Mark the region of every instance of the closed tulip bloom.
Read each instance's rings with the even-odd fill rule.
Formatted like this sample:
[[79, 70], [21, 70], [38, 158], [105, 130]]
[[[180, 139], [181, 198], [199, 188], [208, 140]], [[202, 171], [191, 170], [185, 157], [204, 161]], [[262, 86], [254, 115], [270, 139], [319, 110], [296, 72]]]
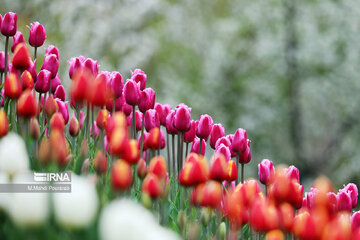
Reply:
[[231, 181], [235, 181], [237, 179], [238, 175], [237, 166], [236, 167], [236, 162], [232, 160], [231, 159], [228, 163], [228, 178], [227, 180], [231, 182]]
[[154, 156], [150, 161], [148, 169], [148, 172], [151, 173], [155, 174], [158, 178], [163, 180], [166, 179], [167, 175], [167, 167], [165, 159], [161, 156]]
[[90, 58], [86, 58], [83, 62], [83, 66], [89, 70], [90, 70], [91, 73], [96, 76], [97, 74], [98, 76], [99, 67], [97, 61], [94, 60]]
[[50, 122], [50, 126], [52, 130], [57, 129], [61, 132], [63, 132], [65, 127], [65, 122], [63, 116], [62, 117], [61, 113], [58, 112], [56, 113], [51, 117]]
[[225, 131], [224, 127], [220, 124], [214, 124], [211, 131], [210, 136], [210, 144], [211, 148], [216, 149], [216, 147], [215, 146], [218, 139], [225, 136]]
[[99, 111], [96, 119], [97, 126], [101, 129], [105, 129], [106, 127], [107, 122], [109, 117], [109, 112], [105, 109], [103, 109]]
[[61, 80], [58, 74], [56, 74], [55, 78], [52, 78], [51, 81], [51, 93], [53, 93], [54, 94], [56, 90], [57, 87], [61, 84]]
[[174, 126], [174, 121], [175, 111], [171, 110], [167, 117], [166, 118], [166, 127], [167, 133], [173, 135], [178, 133], [178, 131]]
[[140, 111], [144, 113], [148, 110], [154, 108], [155, 100], [155, 95], [156, 95], [155, 91], [151, 88], [145, 88], [141, 93], [140, 102], [138, 106]]
[[122, 155], [123, 159], [129, 163], [130, 165], [134, 165], [137, 164], [138, 161], [140, 156], [139, 150], [137, 144], [137, 140], [133, 139], [129, 139], [131, 140], [127, 141], [127, 146], [126, 146], [123, 154]]
[[23, 43], [19, 43], [16, 47], [13, 55], [12, 62], [12, 66], [18, 70], [24, 70], [28, 68], [30, 66], [31, 62], [31, 56], [28, 47]]
[[134, 72], [131, 73], [131, 79], [135, 81], [136, 83], [140, 83], [140, 90], [144, 90], [146, 87], [147, 76], [146, 76], [145, 72], [140, 69], [135, 69]]
[[166, 127], [166, 118], [169, 113], [171, 110], [171, 106], [169, 104], [165, 104], [163, 105], [159, 103], [155, 103], [154, 108], [158, 113], [159, 114], [160, 122], [161, 125]]
[[239, 162], [242, 164], [246, 164], [250, 162], [251, 160], [250, 142], [248, 139], [247, 142], [247, 146], [245, 151], [239, 154]]
[[[191, 152], [195, 153], [199, 153], [200, 141], [200, 140], [197, 136], [192, 143]], [[204, 155], [206, 151], [206, 143], [205, 139], [202, 139], [202, 150], [201, 154]]]
[[207, 139], [210, 134], [211, 131], [213, 126], [213, 121], [211, 117], [209, 115], [205, 114], [206, 115], [201, 115], [199, 119], [197, 128], [196, 129], [196, 136], [200, 138]]
[[223, 154], [219, 153], [215, 153], [211, 160], [210, 167], [210, 179], [218, 181], [226, 181], [228, 178], [229, 177], [228, 166], [227, 162]]
[[56, 103], [57, 101], [58, 109], [60, 110], [58, 110], [62, 115], [65, 121], [65, 124], [67, 124], [69, 120], [69, 114], [68, 105], [68, 101], [64, 101], [66, 102], [59, 100], [61, 99], [55, 99]]
[[28, 89], [32, 89], [34, 86], [34, 81], [29, 71], [25, 70], [22, 74], [21, 76], [21, 80], [22, 88], [23, 90]]
[[189, 143], [193, 142], [195, 138], [195, 129], [196, 125], [195, 121], [192, 120], [191, 122], [191, 126], [189, 131], [185, 132], [184, 137], [184, 142]]
[[28, 68], [27, 69], [27, 70], [31, 75], [35, 84], [36, 80], [37, 80], [36, 62], [37, 60], [35, 59], [34, 61], [30, 61], [30, 64]]
[[338, 205], [338, 211], [346, 211], [350, 212], [352, 209], [352, 201], [350, 193], [343, 190], [340, 190], [337, 195]]
[[355, 232], [358, 228], [359, 230], [360, 224], [360, 211], [356, 211], [358, 212], [354, 212], [351, 217], [351, 226], [352, 232]]
[[287, 174], [290, 179], [294, 179], [299, 183], [300, 183], [299, 174], [299, 170], [294, 166], [289, 166], [286, 170]]
[[186, 106], [182, 106], [175, 109], [174, 122], [174, 127], [180, 132], [186, 132], [190, 130], [191, 126], [191, 114], [188, 107]]
[[40, 129], [38, 121], [36, 117], [32, 117], [30, 120], [30, 135], [34, 140], [39, 138], [40, 136]]
[[13, 36], [16, 34], [17, 28], [17, 14], [12, 12], [9, 12], [4, 15], [1, 26], [1, 32], [3, 35], [8, 37]]
[[4, 110], [0, 109], [0, 138], [1, 138], [7, 134], [8, 132], [8, 131], [9, 124], [6, 112]]
[[11, 52], [15, 52], [14, 51], [17, 45], [21, 43], [25, 43], [25, 40], [22, 33], [20, 32], [16, 32], [16, 33], [13, 37], [13, 43], [11, 47]]
[[44, 26], [42, 25], [38, 22], [33, 22], [35, 23], [31, 23], [31, 27], [27, 26], [28, 27], [30, 31], [29, 40], [29, 44], [33, 47], [40, 47], [44, 44], [46, 37], [46, 32]]
[[139, 131], [141, 130], [142, 126], [143, 122], [142, 124], [143, 113], [139, 111], [136, 111], [135, 114], [136, 122], [135, 120], [136, 125], [135, 123], [136, 127], [136, 130]]
[[231, 155], [230, 150], [228, 147], [223, 144], [221, 144], [215, 151], [215, 153], [222, 153], [220, 154], [224, 155], [225, 158], [227, 162], [231, 159]]
[[118, 72], [112, 72], [111, 75], [111, 83], [112, 91], [114, 95], [114, 98], [118, 98], [122, 96], [124, 86], [123, 79], [122, 75]]
[[151, 149], [156, 150], [160, 148], [161, 146], [161, 132], [160, 128], [152, 128], [149, 132], [149, 134], [147, 135], [145, 140], [144, 140], [146, 147]]
[[229, 139], [226, 137], [222, 137], [220, 138], [216, 141], [215, 148], [216, 149], [222, 144], [226, 145], [225, 146], [230, 148], [231, 147], [231, 143]]
[[4, 86], [4, 95], [6, 98], [15, 99], [19, 98], [20, 94], [21, 96], [22, 89], [18, 76], [15, 74], [11, 73], [6, 76]]
[[81, 68], [83, 67], [82, 61], [78, 58], [72, 57], [74, 58], [72, 58], [68, 61], [69, 67], [69, 75], [70, 79], [74, 80], [73, 79], [73, 77], [76, 72], [77, 71]]
[[142, 192], [147, 194], [153, 199], [155, 199], [159, 197], [163, 194], [164, 190], [164, 187], [160, 180], [155, 174], [149, 173], [145, 178], [142, 184]]
[[2, 15], [0, 13], [0, 29], [1, 31], [2, 19]]
[[92, 85], [94, 80], [95, 81], [94, 77], [89, 71], [79, 70], [73, 76], [73, 78], [71, 82], [70, 92], [71, 98], [73, 98], [75, 102], [81, 104], [85, 99], [86, 101], [88, 96], [92, 90]]
[[267, 185], [269, 184], [271, 179], [274, 175], [275, 173], [275, 169], [273, 165], [273, 162], [267, 159], [265, 159], [259, 164], [258, 165], [258, 171], [259, 179], [262, 184]]
[[45, 50], [46, 55], [48, 55], [55, 54], [56, 56], [58, 60], [59, 58], [59, 52], [58, 48], [52, 45], [51, 45], [46, 49]]
[[55, 91], [54, 96], [55, 98], [59, 98], [61, 101], [65, 101], [65, 90], [63, 86], [64, 85], [58, 85]]
[[49, 91], [51, 78], [51, 72], [45, 69], [40, 71], [37, 77], [37, 80], [35, 84], [35, 90], [40, 93], [45, 93]]
[[47, 117], [50, 118], [51, 118], [51, 117], [54, 113], [58, 111], [58, 107], [56, 102], [54, 98], [50, 95], [46, 100], [45, 103], [45, 107], [44, 109]]
[[136, 82], [130, 79], [128, 79], [125, 84], [124, 89], [124, 96], [127, 104], [134, 106], [139, 104], [140, 102], [141, 94], [139, 86]]
[[104, 174], [105, 174], [107, 170], [108, 162], [106, 157], [102, 152], [101, 150], [98, 150], [95, 156], [93, 165], [94, 167], [94, 168], [99, 175]]
[[46, 55], [42, 66], [41, 69], [42, 70], [46, 69], [47, 70], [51, 72], [51, 78], [55, 78], [58, 72], [59, 65], [59, 61], [56, 55], [54, 54], [49, 54], [51, 55]]
[[351, 199], [352, 201], [352, 208], [355, 208], [357, 206], [358, 196], [358, 190], [357, 186], [353, 183], [349, 183], [348, 185], [344, 186], [344, 190], [348, 192], [350, 192]]
[[232, 140], [232, 142], [231, 149], [236, 153], [240, 153], [244, 152], [247, 148], [247, 134], [245, 129], [239, 128], [236, 132]]
[[80, 130], [79, 122], [75, 116], [73, 115], [70, 120], [69, 127], [69, 132], [71, 136], [76, 137], [78, 134]]
[[17, 112], [19, 116], [27, 118], [35, 117], [37, 115], [38, 111], [38, 102], [36, 98], [34, 93], [31, 90], [27, 89], [21, 95], [17, 102]]
[[148, 132], [153, 128], [159, 128], [160, 126], [160, 122], [158, 114], [155, 109], [150, 109], [145, 112], [144, 125], [147, 132], [148, 130]]

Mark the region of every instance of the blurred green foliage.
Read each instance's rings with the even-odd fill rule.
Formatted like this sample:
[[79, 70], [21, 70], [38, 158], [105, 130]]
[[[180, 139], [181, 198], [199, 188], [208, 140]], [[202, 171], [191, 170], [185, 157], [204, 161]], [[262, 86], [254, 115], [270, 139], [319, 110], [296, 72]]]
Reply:
[[[34, 21], [38, 21], [46, 27], [48, 37], [46, 43], [56, 45], [61, 50], [61, 77], [65, 86], [69, 85], [67, 60], [74, 56], [84, 55], [98, 60], [102, 70], [119, 71], [126, 77], [130, 77], [130, 70], [137, 68], [144, 69], [148, 76], [148, 85], [156, 90], [158, 102], [174, 105], [183, 102], [193, 107], [192, 116], [195, 120], [202, 114], [207, 113], [213, 116], [215, 122], [221, 122], [229, 134], [239, 127], [247, 129], [249, 137], [252, 141], [252, 161], [246, 169], [246, 176], [257, 176], [257, 164], [264, 158], [269, 158], [277, 164], [284, 163], [299, 166], [304, 181], [309, 181], [319, 174], [327, 174], [337, 186], [350, 181], [360, 184], [358, 162], [360, 151], [357, 145], [360, 139], [359, 116], [359, 59], [360, 47], [359, 23], [360, 2], [355, 0], [344, 1], [334, 0], [271, 0], [263, 1], [243, 0], [239, 1], [221, 0], [80, 0], [76, 1], [68, 0], [49, 1], [45, 0], [0, 0], [1, 12], [13, 11], [19, 14], [18, 28], [28, 37], [28, 31], [25, 26]], [[299, 110], [296, 116], [292, 116], [294, 105]], [[287, 60], [290, 56], [296, 69]]]

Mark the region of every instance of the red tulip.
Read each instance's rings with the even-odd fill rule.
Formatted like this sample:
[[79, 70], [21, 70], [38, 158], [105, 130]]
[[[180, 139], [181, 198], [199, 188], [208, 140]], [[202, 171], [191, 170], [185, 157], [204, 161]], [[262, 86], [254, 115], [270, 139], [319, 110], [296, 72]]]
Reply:
[[18, 115], [22, 117], [29, 118], [36, 116], [38, 112], [38, 102], [36, 98], [34, 93], [31, 90], [27, 89], [21, 95], [17, 102], [17, 111]]
[[109, 114], [107, 110], [105, 109], [101, 109], [98, 113], [96, 120], [96, 122], [97, 126], [101, 129], [105, 129], [106, 127], [107, 122], [109, 117]]
[[33, 47], [40, 47], [44, 44], [46, 37], [46, 32], [44, 26], [42, 25], [38, 22], [35, 22], [31, 24], [31, 27], [27, 26], [30, 30], [29, 40], [29, 44]]
[[1, 109], [0, 110], [0, 138], [1, 138], [7, 134], [8, 132], [9, 125], [7, 115], [5, 111]]
[[146, 160], [145, 162], [144, 158], [142, 158], [138, 161], [137, 166], [137, 174], [140, 179], [143, 179], [147, 173], [147, 169]]
[[228, 169], [228, 165], [226, 160], [223, 154], [215, 153], [212, 159], [211, 158], [210, 169], [210, 179], [218, 181], [224, 181], [228, 179], [229, 174]]
[[46, 99], [44, 111], [45, 111], [47, 117], [50, 119], [53, 114], [59, 110], [57, 103], [53, 97], [51, 96], [50, 96]]
[[32, 117], [30, 120], [30, 135], [34, 140], [39, 138], [40, 136], [40, 129], [38, 121], [36, 117]]
[[153, 158], [152, 158], [149, 164], [148, 171], [149, 173], [153, 173], [154, 174], [160, 179], [165, 179], [167, 175], [167, 167], [165, 159], [161, 156], [157, 156]]
[[110, 149], [111, 153], [116, 155], [120, 155], [124, 152], [126, 147], [127, 147], [128, 136], [127, 133], [127, 129], [123, 128], [117, 128], [111, 133], [110, 142], [109, 140], [110, 145]]
[[71, 136], [76, 137], [79, 133], [80, 129], [79, 122], [75, 116], [73, 115], [70, 120], [69, 125], [69, 132]]
[[53, 131], [53, 129], [57, 129], [62, 132], [63, 132], [65, 127], [65, 122], [63, 117], [61, 113], [58, 112], [54, 114], [51, 118], [50, 122], [50, 126]]
[[186, 157], [184, 165], [180, 172], [179, 177], [179, 181], [181, 185], [186, 186], [195, 186], [199, 184], [207, 181], [209, 177], [209, 170], [206, 159], [202, 156], [199, 155], [195, 153], [191, 153]]
[[14, 36], [17, 30], [17, 14], [12, 12], [9, 12], [4, 15], [1, 26], [1, 32], [4, 36], [11, 37], [9, 36]]
[[24, 70], [28, 68], [31, 64], [31, 56], [28, 47], [23, 43], [19, 43], [16, 47], [13, 54], [12, 63], [13, 67], [19, 70]]
[[155, 174], [151, 173], [149, 173], [145, 178], [142, 185], [142, 191], [147, 194], [153, 199], [155, 199], [162, 196], [164, 192], [164, 187], [159, 178]]
[[133, 139], [129, 139], [131, 140], [127, 141], [127, 146], [126, 146], [122, 155], [123, 159], [129, 163], [131, 165], [137, 164], [138, 161], [140, 156], [139, 150], [137, 146], [137, 140]]
[[255, 231], [264, 232], [265, 232], [279, 228], [279, 225], [280, 221], [278, 212], [275, 206], [259, 197], [257, 198], [256, 198], [250, 210], [250, 222], [251, 226]]
[[232, 181], [233, 181], [237, 180], [238, 176], [238, 172], [237, 167], [235, 161], [231, 160], [228, 163], [228, 178], [227, 180], [231, 182]]
[[22, 90], [22, 88], [21, 88], [18, 76], [15, 74], [11, 73], [7, 75], [6, 76], [4, 86], [4, 95], [6, 98], [15, 99], [19, 98], [21, 94]]
[[111, 171], [111, 179], [112, 187], [116, 190], [125, 190], [129, 188], [131, 186], [133, 178], [132, 170], [130, 165], [125, 161], [120, 159], [121, 160], [116, 160], [113, 164]]
[[72, 77], [73, 81], [71, 83], [70, 92], [71, 98], [73, 98], [77, 103], [81, 103], [85, 100], [86, 100], [88, 95], [92, 90], [92, 86], [94, 79], [94, 75], [92, 75], [90, 71], [84, 70], [79, 70], [74, 73]]
[[107, 170], [108, 162], [106, 157], [102, 152], [101, 150], [98, 150], [95, 156], [93, 166], [94, 164], [94, 168], [99, 175], [104, 174], [105, 174]]
[[34, 82], [32, 77], [29, 71], [26, 70], [22, 73], [21, 78], [22, 90], [29, 89], [31, 90], [34, 86]]

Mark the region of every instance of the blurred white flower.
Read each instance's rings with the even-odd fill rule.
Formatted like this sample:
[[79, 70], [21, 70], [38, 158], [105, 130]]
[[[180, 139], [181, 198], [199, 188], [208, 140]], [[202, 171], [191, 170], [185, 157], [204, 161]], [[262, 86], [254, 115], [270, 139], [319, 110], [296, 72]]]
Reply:
[[[30, 193], [26, 192], [24, 193], [8, 193], [8, 205], [7, 210], [10, 216], [17, 225], [22, 226], [37, 226], [41, 225], [48, 219], [49, 213], [49, 193]], [[26, 174], [16, 175], [12, 182], [15, 183], [25, 183], [32, 182], [33, 176], [32, 172]]]
[[26, 148], [25, 144], [23, 140], [20, 136], [16, 134], [11, 132], [4, 137], [0, 142], [0, 170], [10, 175], [14, 175], [21, 172], [26, 172], [29, 168], [29, 162]]
[[134, 240], [161, 239], [167, 240], [180, 239], [176, 234], [171, 231], [159, 226], [157, 221], [153, 215], [139, 204], [133, 201], [126, 199], [116, 200], [112, 202], [104, 208], [101, 214], [99, 222], [99, 232], [101, 240], [107, 240], [130, 239]]
[[89, 226], [95, 218], [97, 211], [99, 202], [97, 193], [95, 185], [93, 181], [91, 181], [89, 177], [78, 176], [72, 173], [71, 178], [71, 193], [53, 193], [54, 207], [55, 215], [57, 222], [65, 227], [72, 228], [81, 228]]
[[[0, 193], [0, 210], [6, 210], [7, 208], [8, 203], [9, 195], [8, 193]], [[9, 183], [8, 177], [7, 174], [4, 173], [0, 171], [0, 184], [5, 184]]]

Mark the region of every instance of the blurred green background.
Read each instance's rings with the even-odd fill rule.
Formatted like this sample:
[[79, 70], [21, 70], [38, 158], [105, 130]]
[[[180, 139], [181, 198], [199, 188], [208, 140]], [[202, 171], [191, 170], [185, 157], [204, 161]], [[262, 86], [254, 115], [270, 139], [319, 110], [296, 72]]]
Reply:
[[[324, 174], [331, 178], [337, 187], [350, 181], [360, 184], [359, 172], [360, 136], [359, 118], [360, 62], [360, 2], [356, 0], [202, 0], [61, 0], [57, 1], [41, 0], [0, 0], [1, 14], [10, 11], [18, 12], [18, 27], [27, 39], [29, 32], [25, 25], [37, 20], [46, 27], [47, 33], [46, 47], [52, 43], [60, 49], [61, 78], [65, 86], [69, 85], [67, 61], [74, 56], [84, 55], [98, 60], [101, 70], [120, 71], [126, 79], [130, 74], [130, 70], [142, 68], [148, 74], [148, 85], [157, 91], [157, 101], [174, 106], [182, 101], [192, 107], [192, 116], [195, 120], [201, 114], [209, 113], [216, 123], [220, 122], [225, 126], [227, 134], [233, 132], [239, 127], [245, 128], [252, 143], [252, 161], [246, 168], [246, 177], [257, 177], [257, 165], [264, 157], [273, 160], [275, 164], [283, 163], [296, 165], [301, 171], [301, 181], [307, 186], [318, 174]], [[44, 46], [39, 52], [44, 54]], [[0, 42], [2, 51], [4, 42]]]

